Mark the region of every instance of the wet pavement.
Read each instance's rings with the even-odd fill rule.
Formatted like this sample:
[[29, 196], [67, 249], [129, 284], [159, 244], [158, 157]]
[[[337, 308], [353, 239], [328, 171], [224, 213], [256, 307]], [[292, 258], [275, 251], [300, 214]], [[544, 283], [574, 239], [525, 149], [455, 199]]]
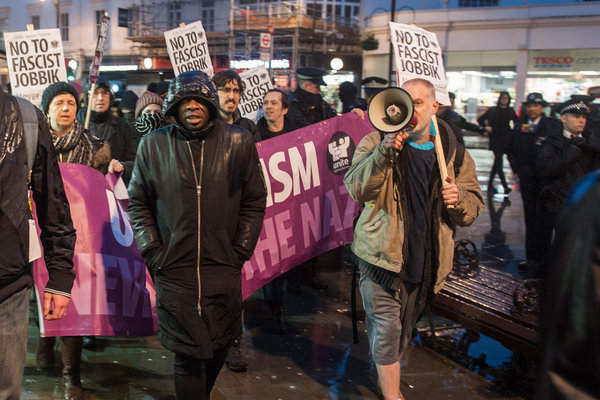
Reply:
[[[369, 357], [364, 322], [358, 321], [359, 344], [353, 343], [349, 301], [351, 275], [343, 265], [341, 251], [336, 250], [319, 258], [320, 278], [330, 286], [321, 292], [308, 288], [300, 295], [288, 294], [285, 301], [286, 334], [278, 334], [268, 306], [259, 290], [245, 302], [245, 330], [242, 341], [250, 364], [247, 372], [235, 373], [223, 368], [213, 391], [212, 399], [377, 399], [376, 374]], [[530, 388], [523, 378], [511, 351], [492, 339], [475, 334], [450, 321], [434, 316], [437, 337], [427, 337], [428, 325], [424, 320], [419, 325], [419, 333], [403, 359], [401, 389], [406, 399], [527, 399]], [[140, 338], [98, 338], [95, 348], [83, 351], [82, 382], [85, 389], [80, 398], [122, 400], [175, 400], [171, 353], [163, 349], [156, 337]], [[486, 208], [472, 227], [459, 229], [457, 237], [473, 240], [479, 249], [481, 264], [494, 267], [518, 275], [517, 265], [524, 257], [524, 228], [520, 196], [506, 160], [505, 170], [514, 190], [509, 196], [498, 194], [488, 198]], [[22, 395], [23, 399], [62, 399], [64, 395], [58, 370], [44, 374], [35, 368], [35, 353], [39, 332], [34, 321], [30, 325], [28, 353]], [[476, 164], [482, 189], [486, 190], [492, 155], [486, 148], [485, 139], [470, 136], [467, 142]], [[502, 190], [498, 181], [495, 186]]]

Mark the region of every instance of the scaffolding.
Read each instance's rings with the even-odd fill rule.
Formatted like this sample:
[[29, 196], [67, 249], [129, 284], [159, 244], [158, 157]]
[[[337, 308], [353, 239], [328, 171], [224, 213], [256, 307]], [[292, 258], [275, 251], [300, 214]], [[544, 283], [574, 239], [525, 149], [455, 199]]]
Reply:
[[[361, 58], [360, 36], [359, 25], [356, 18], [337, 18], [316, 12], [315, 2], [306, 4], [306, 0], [286, 1], [271, 4], [265, 3], [242, 6], [236, 5], [234, 0], [215, 0], [213, 4], [220, 2], [220, 6], [229, 12], [220, 13], [220, 19], [209, 25], [216, 28], [209, 31], [204, 21], [211, 56], [216, 67], [228, 67], [230, 60], [244, 60], [257, 59], [259, 55], [259, 41], [260, 33], [270, 31], [273, 36], [274, 59], [288, 59], [292, 70], [305, 65], [327, 68], [331, 57]], [[135, 47], [142, 57], [168, 57], [163, 32], [178, 26], [179, 22], [188, 23], [201, 19], [201, 3], [197, 1], [162, 1], [140, 0], [140, 4], [133, 6], [130, 10], [130, 23], [128, 39], [135, 43]], [[185, 17], [178, 21], [173, 18], [178, 8], [185, 11]]]

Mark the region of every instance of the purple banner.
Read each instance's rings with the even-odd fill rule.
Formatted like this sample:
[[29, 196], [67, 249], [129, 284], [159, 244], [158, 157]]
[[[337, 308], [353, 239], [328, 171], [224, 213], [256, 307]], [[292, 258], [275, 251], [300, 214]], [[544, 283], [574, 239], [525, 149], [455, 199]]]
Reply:
[[[72, 291], [72, 298], [65, 317], [59, 320], [47, 321], [40, 318], [41, 324], [40, 328], [42, 336], [82, 336], [93, 335], [116, 336], [136, 336], [153, 335], [158, 330], [155, 306], [155, 291], [145, 264], [138, 251], [126, 211], [126, 204], [118, 194], [120, 188], [116, 177], [109, 175], [105, 178], [101, 173], [89, 167], [76, 164], [60, 163], [60, 168], [77, 236], [74, 260], [76, 278]], [[34, 277], [38, 299], [42, 297], [48, 274], [42, 257], [34, 262]]]
[[343, 175], [349, 167], [356, 147], [363, 136], [374, 130], [370, 123], [353, 113], [349, 113], [258, 143], [257, 147], [267, 187], [267, 208], [259, 241], [252, 257], [243, 267], [242, 295], [244, 299], [273, 279], [294, 267], [314, 257], [351, 241], [353, 233], [353, 220], [358, 211], [358, 205], [349, 195], [343, 183]]

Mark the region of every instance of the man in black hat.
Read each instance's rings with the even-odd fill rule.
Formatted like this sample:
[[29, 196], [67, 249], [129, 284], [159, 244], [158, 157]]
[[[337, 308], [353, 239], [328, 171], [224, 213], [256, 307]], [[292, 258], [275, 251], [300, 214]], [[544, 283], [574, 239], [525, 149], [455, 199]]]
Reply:
[[210, 393], [232, 343], [241, 333], [241, 277], [243, 264], [252, 254], [260, 234], [266, 203], [266, 189], [253, 137], [245, 130], [225, 123], [218, 117], [217, 90], [205, 72], [189, 71], [178, 75], [171, 84], [163, 106], [163, 117], [172, 117], [175, 122], [143, 136], [139, 145], [129, 189], [129, 213], [138, 248], [155, 275], [159, 336], [162, 344], [174, 354], [174, 377], [177, 400], [210, 399]]
[[305, 67], [307, 68], [298, 68], [296, 72], [297, 89], [292, 96], [289, 112], [289, 118], [299, 127], [303, 127], [334, 117], [337, 115], [334, 109], [323, 99], [320, 89], [321, 85], [326, 85], [323, 79], [325, 71], [315, 68]]
[[[589, 107], [577, 97], [564, 103], [558, 108], [563, 126], [562, 135], [551, 135], [546, 138], [537, 153], [536, 168], [540, 183], [541, 189], [538, 202], [536, 236], [539, 246], [539, 254], [546, 257], [550, 252], [552, 237], [557, 215], [562, 210], [569, 191], [576, 181], [592, 170], [592, 161], [600, 152], [600, 138], [596, 135], [583, 136], [589, 114]], [[544, 268], [549, 260], [542, 259]]]
[[540, 93], [535, 92], [528, 95], [524, 104], [525, 108], [525, 115], [522, 115], [511, 144], [511, 152], [513, 159], [513, 165], [519, 178], [520, 187], [524, 210], [526, 234], [525, 242], [526, 252], [526, 261], [519, 264], [519, 268], [525, 270], [534, 270], [538, 267], [544, 255], [540, 253], [540, 247], [535, 233], [536, 221], [536, 204], [541, 187], [536, 171], [536, 159], [539, 148], [549, 136], [560, 136], [563, 129], [561, 121], [544, 115], [543, 111], [548, 104]]
[[382, 90], [388, 86], [388, 82], [386, 79], [374, 76], [370, 76], [365, 78], [361, 81], [361, 85], [364, 91], [365, 95], [365, 100], [367, 105], [373, 97]]

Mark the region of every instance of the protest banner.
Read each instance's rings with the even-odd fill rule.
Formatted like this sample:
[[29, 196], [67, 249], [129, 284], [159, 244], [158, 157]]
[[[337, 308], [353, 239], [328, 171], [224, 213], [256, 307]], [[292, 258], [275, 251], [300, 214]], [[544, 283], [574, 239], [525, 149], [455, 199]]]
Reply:
[[240, 99], [239, 108], [241, 116], [249, 119], [255, 122], [259, 110], [263, 104], [263, 98], [267, 91], [273, 88], [270, 76], [267, 70], [263, 67], [260, 67], [242, 72], [240, 76], [245, 87]]
[[[353, 235], [353, 221], [360, 207], [349, 195], [343, 183], [344, 174], [350, 166], [356, 146], [364, 135], [374, 130], [370, 123], [353, 113], [348, 113], [256, 144], [267, 190], [267, 207], [259, 239], [253, 257], [244, 264], [242, 272], [242, 297], [246, 298], [267, 283], [296, 266], [316, 256], [350, 242]], [[60, 163], [61, 171], [77, 235], [74, 260], [77, 276], [72, 292], [72, 301], [63, 320], [44, 321], [41, 328], [44, 336], [95, 335], [149, 335], [156, 331], [155, 292], [148, 273], [135, 244], [132, 230], [125, 212], [127, 202], [122, 200], [126, 194], [110, 174], [104, 179], [99, 172], [85, 166]], [[34, 276], [38, 297], [42, 295], [48, 276], [42, 258], [34, 262]]]
[[348, 113], [256, 144], [267, 189], [267, 208], [260, 236], [252, 258], [243, 267], [242, 296], [246, 298], [255, 291], [278, 276], [312, 258], [351, 241], [353, 236], [353, 222], [360, 205], [351, 198], [343, 183], [344, 174], [350, 166], [355, 149], [362, 137], [375, 130], [370, 123], [353, 113]]
[[43, 29], [43, 30], [12, 32], [5, 32], [4, 35], [7, 61], [10, 79], [12, 94], [24, 98], [37, 105], [41, 103], [42, 94], [46, 87], [55, 82], [67, 80], [65, 63], [61, 38], [59, 29]]
[[397, 79], [399, 88], [406, 81], [411, 79], [420, 78], [427, 80], [432, 83], [436, 90], [436, 98], [442, 105], [450, 105], [447, 89], [447, 82], [442, 55], [442, 51], [438, 43], [437, 36], [433, 33], [412, 25], [390, 22], [391, 37], [397, 74]]
[[164, 32], [167, 50], [172, 64], [175, 77], [183, 72], [197, 70], [205, 72], [211, 79], [214, 74], [212, 63], [209, 53], [207, 38], [201, 20], [196, 22]]
[[[37, 307], [40, 314], [40, 331], [42, 336], [70, 336], [93, 335], [116, 336], [136, 336], [153, 335], [157, 330], [157, 319], [155, 307], [155, 291], [144, 261], [138, 251], [126, 211], [127, 205], [117, 193], [120, 185], [113, 174], [105, 176], [90, 167], [77, 164], [59, 163], [72, 218], [77, 234], [74, 259], [76, 277], [66, 315], [60, 320], [46, 321], [41, 316], [40, 300]], [[34, 262], [34, 278], [38, 300], [42, 298], [48, 276], [43, 257]]]

